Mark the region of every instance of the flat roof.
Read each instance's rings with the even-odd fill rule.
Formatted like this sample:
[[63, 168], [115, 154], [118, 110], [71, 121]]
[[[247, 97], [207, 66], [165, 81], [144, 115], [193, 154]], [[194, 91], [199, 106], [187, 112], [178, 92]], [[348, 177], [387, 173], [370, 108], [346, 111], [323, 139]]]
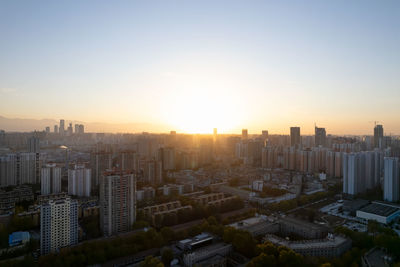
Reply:
[[386, 205], [377, 203], [373, 203], [364, 207], [359, 210], [360, 211], [377, 215], [385, 217], [387, 217], [399, 211], [400, 211], [400, 209], [393, 206]]

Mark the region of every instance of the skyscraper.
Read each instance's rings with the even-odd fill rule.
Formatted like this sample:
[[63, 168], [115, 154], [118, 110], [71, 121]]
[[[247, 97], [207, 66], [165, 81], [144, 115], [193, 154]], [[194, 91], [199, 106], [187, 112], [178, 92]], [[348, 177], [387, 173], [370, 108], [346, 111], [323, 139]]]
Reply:
[[374, 144], [375, 148], [378, 148], [383, 149], [384, 147], [383, 140], [384, 142], [384, 138], [383, 126], [381, 125], [376, 125], [374, 129]]
[[58, 125], [54, 125], [54, 133], [58, 133]]
[[31, 136], [33, 137], [28, 138], [28, 152], [33, 153], [38, 153], [40, 152], [39, 139], [39, 138], [35, 136]]
[[343, 193], [351, 195], [356, 195], [356, 194], [364, 192], [366, 188], [364, 179], [365, 171], [365, 155], [358, 153], [344, 153], [343, 156]]
[[60, 121], [59, 133], [62, 135], [65, 133], [65, 122], [62, 118]]
[[321, 128], [315, 127], [315, 146], [325, 146], [326, 144], [326, 132], [325, 128]]
[[300, 127], [291, 127], [290, 130], [290, 134], [291, 146], [294, 146], [299, 147], [301, 143]]
[[90, 165], [92, 169], [92, 181], [91, 183], [92, 187], [97, 187], [99, 184], [99, 180], [102, 173], [103, 172], [112, 168], [112, 153], [110, 152], [92, 152], [91, 155], [91, 165]]
[[76, 164], [74, 169], [72, 169], [68, 170], [68, 193], [69, 195], [73, 195], [81, 197], [89, 197], [91, 192], [91, 169], [86, 169], [84, 165]]
[[44, 255], [49, 253], [56, 252], [61, 248], [77, 244], [78, 242], [78, 205], [76, 200], [72, 200], [69, 198], [62, 198], [64, 199], [50, 200], [41, 205], [40, 220], [40, 238], [41, 254]]
[[176, 155], [175, 148], [173, 147], [163, 147], [158, 150], [158, 160], [161, 161], [162, 161], [162, 166], [163, 170], [169, 171], [170, 170], [175, 170], [176, 166], [175, 165], [175, 153]]
[[400, 182], [399, 179], [399, 159], [397, 158], [389, 157], [385, 157], [384, 160], [384, 200], [386, 201], [395, 202], [399, 201]]
[[84, 134], [84, 126], [85, 125], [81, 124], [79, 126], [79, 134]]
[[242, 140], [247, 140], [248, 138], [248, 130], [246, 129], [242, 129]]
[[73, 134], [73, 130], [72, 123], [69, 123], [68, 131], [68, 135], [71, 136]]
[[136, 218], [136, 179], [132, 171], [115, 171], [104, 172], [100, 180], [100, 226], [105, 236], [113, 235], [122, 232], [129, 231]]
[[51, 163], [53, 164], [46, 164], [46, 166], [41, 169], [41, 194], [44, 195], [52, 194], [56, 194], [61, 192], [61, 168], [57, 167], [55, 163]]

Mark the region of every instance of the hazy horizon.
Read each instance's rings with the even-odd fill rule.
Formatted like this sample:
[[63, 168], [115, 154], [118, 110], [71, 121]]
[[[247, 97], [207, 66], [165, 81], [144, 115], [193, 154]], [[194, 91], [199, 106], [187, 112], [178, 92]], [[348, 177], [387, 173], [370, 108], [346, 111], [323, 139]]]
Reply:
[[[177, 131], [178, 134], [213, 134], [213, 128], [208, 131], [202, 132], [195, 132], [179, 131], [166, 125], [160, 125], [142, 122], [115, 123], [94, 121], [95, 122], [76, 120], [72, 120], [64, 119], [67, 128], [68, 123], [79, 124], [85, 124], [85, 132], [124, 133], [133, 133], [135, 134], [144, 132], [155, 133], [170, 133], [170, 131]], [[12, 132], [21, 132], [44, 131], [45, 127], [49, 126], [52, 133], [54, 129], [54, 125], [59, 125], [59, 120], [55, 119], [40, 119], [18, 118], [6, 118], [0, 115], [0, 126], [7, 126], [0, 129]], [[240, 135], [242, 129], [248, 129], [249, 135], [260, 135], [262, 130], [268, 130], [270, 135], [290, 135], [290, 127], [295, 126], [301, 127], [301, 135], [309, 136], [310, 135], [314, 135], [314, 125], [312, 127], [304, 127], [300, 125], [289, 125], [280, 132], [269, 131], [267, 127], [260, 129], [247, 128], [244, 126], [235, 130], [222, 132], [217, 129], [219, 134], [235, 134]], [[344, 133], [330, 132], [329, 127], [325, 127], [328, 135], [347, 136], [354, 136], [373, 135], [373, 128], [368, 128], [366, 132], [351, 133], [351, 132]], [[389, 135], [396, 136], [400, 134], [388, 131], [383, 124], [385, 135]], [[369, 123], [367, 126], [374, 127], [374, 123]], [[316, 125], [320, 128], [324, 126]], [[23, 120], [24, 124], [20, 124]]]
[[249, 3], [240, 1], [154, 1], [150, 2], [120, 1], [116, 2], [98, 1], [71, 2], [67, 1], [5, 1], [0, 4], [0, 29], [2, 36], [0, 47], [0, 115], [9, 118], [75, 118], [82, 121], [121, 124], [137, 123], [162, 126], [159, 130], [168, 131], [208, 133], [215, 127], [221, 132], [238, 133], [243, 127], [254, 133], [265, 129], [273, 133], [288, 134], [290, 126], [301, 126], [303, 134], [313, 134], [314, 123], [333, 134], [371, 134], [375, 121], [382, 123], [386, 133], [400, 134], [400, 74], [400, 22], [398, 18], [400, 1], [386, 1], [384, 5], [377, 1], [350, 2], [346, 1], [253, 1]]

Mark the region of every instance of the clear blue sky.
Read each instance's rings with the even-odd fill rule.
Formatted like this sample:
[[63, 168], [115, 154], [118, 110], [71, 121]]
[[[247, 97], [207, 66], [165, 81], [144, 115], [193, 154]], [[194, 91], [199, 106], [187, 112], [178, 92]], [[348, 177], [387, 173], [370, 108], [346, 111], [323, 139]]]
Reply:
[[0, 1], [0, 116], [26, 118], [62, 118], [86, 121], [139, 122], [162, 123], [183, 131], [211, 131], [214, 126], [226, 131], [237, 131], [243, 127], [255, 132], [266, 128], [272, 132], [286, 133], [290, 125], [300, 125], [305, 133], [311, 132], [315, 121], [331, 133], [370, 133], [374, 120], [382, 121], [387, 132], [400, 133], [400, 1], [158, 1], [10, 1]]

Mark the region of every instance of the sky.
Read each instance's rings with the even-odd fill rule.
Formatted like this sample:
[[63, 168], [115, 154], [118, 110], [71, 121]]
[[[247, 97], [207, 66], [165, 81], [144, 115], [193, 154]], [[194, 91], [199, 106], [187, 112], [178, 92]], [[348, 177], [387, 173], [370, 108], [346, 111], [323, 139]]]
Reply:
[[215, 127], [221, 132], [239, 133], [242, 128], [248, 128], [251, 134], [266, 129], [271, 133], [288, 134], [290, 126], [300, 126], [305, 135], [313, 132], [314, 123], [333, 134], [371, 134], [375, 121], [382, 123], [386, 133], [400, 134], [400, 1], [303, 1], [203, 1], [89, 1], [32, 1], [6, 0], [0, 2], [0, 115], [12, 118], [61, 119], [95, 122], [128, 123], [148, 123], [156, 125], [165, 125], [166, 131], [211, 133]]

